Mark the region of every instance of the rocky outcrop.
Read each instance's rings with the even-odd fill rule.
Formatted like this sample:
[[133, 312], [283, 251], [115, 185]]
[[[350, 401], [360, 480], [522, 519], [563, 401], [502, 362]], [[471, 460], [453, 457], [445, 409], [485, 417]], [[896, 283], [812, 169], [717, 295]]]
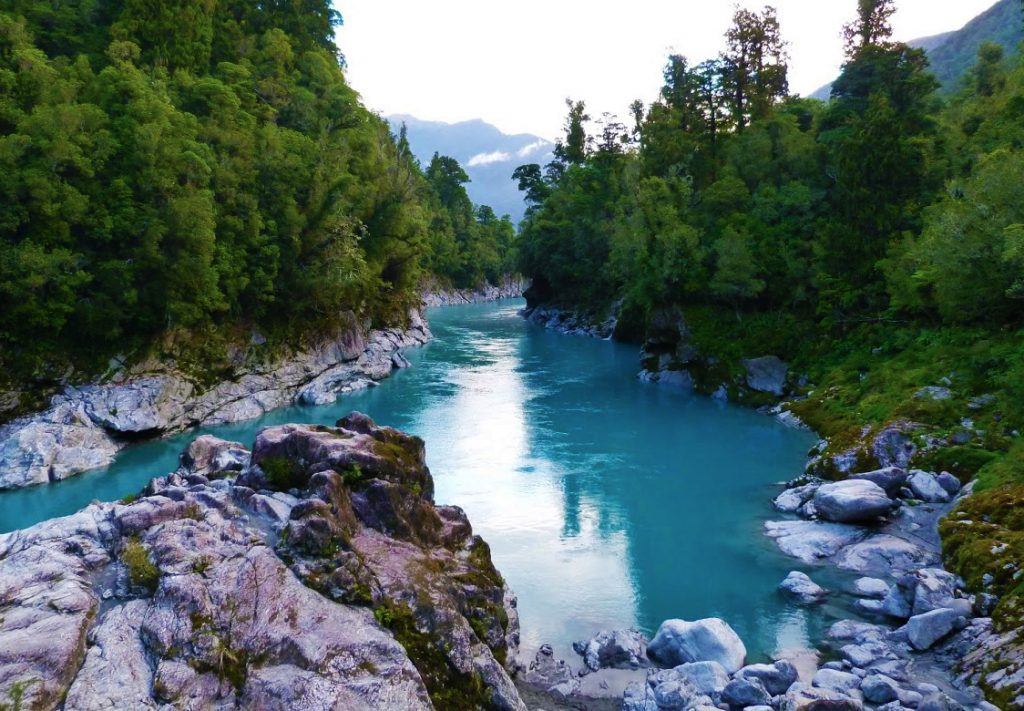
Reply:
[[152, 481], [142, 497], [129, 504], [93, 504], [80, 513], [0, 536], [0, 700], [17, 699], [16, 707], [45, 709], [176, 708], [428, 709], [449, 707], [454, 699], [466, 707], [526, 711], [505, 667], [514, 658], [519, 639], [515, 602], [461, 509], [434, 505], [421, 441], [354, 414], [333, 427], [289, 425], [264, 429], [239, 472], [239, 445], [202, 437], [184, 453], [180, 472]]
[[273, 409], [293, 404], [321, 405], [333, 402], [340, 394], [370, 386], [406, 364], [400, 350], [426, 343], [432, 337], [428, 327], [417, 312], [411, 312], [406, 328], [366, 331], [354, 319], [342, 334], [268, 363], [241, 363], [229, 377], [206, 389], [174, 363], [149, 363], [118, 372], [105, 382], [69, 388], [53, 398], [52, 407], [43, 413], [16, 420], [0, 428], [0, 489], [15, 488], [59, 480], [109, 464], [125, 442], [182, 431], [201, 424], [219, 424], [255, 418]]
[[528, 287], [528, 282], [523, 277], [510, 277], [504, 279], [497, 285], [486, 284], [476, 289], [461, 289], [443, 288], [435, 286], [427, 287], [422, 294], [422, 301], [426, 307], [432, 307], [492, 302], [508, 298], [521, 298]]
[[742, 667], [746, 656], [746, 648], [742, 641], [732, 628], [723, 620], [716, 618], [711, 618], [692, 622], [676, 619], [663, 622], [648, 647], [648, 656], [666, 666], [673, 666], [688, 663], [709, 661], [718, 663], [729, 673], [734, 673]]

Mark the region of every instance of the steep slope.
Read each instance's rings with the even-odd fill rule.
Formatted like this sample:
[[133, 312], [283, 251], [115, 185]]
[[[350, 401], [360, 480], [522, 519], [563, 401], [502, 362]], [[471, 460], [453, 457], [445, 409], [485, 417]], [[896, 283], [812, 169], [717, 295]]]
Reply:
[[472, 181], [466, 188], [475, 203], [491, 206], [498, 215], [509, 214], [516, 223], [522, 218], [525, 208], [522, 196], [511, 176], [516, 167], [524, 163], [533, 162], [545, 163], [550, 161], [553, 144], [545, 139], [531, 134], [506, 135], [496, 127], [478, 119], [451, 124], [437, 121], [425, 121], [409, 115], [394, 115], [387, 118], [396, 132], [403, 123], [407, 126], [409, 142], [418, 159], [426, 166], [435, 152], [453, 157], [461, 163]]

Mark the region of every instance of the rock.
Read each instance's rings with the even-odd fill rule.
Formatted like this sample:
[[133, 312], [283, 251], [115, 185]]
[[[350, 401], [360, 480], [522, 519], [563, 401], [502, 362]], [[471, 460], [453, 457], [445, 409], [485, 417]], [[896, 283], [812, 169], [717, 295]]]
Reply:
[[[78, 514], [0, 536], [0, 700], [21, 692], [23, 708], [170, 708], [433, 709], [432, 695], [445, 692], [478, 706], [509, 711], [527, 710], [501, 660], [514, 660], [519, 639], [515, 601], [492, 564], [487, 546], [452, 509], [442, 515], [423, 494], [433, 490], [420, 441], [357, 416], [342, 419], [345, 428], [287, 427], [264, 434], [262, 463], [278, 456], [277, 470], [301, 478], [299, 496], [263, 491], [245, 495], [227, 479], [212, 483], [203, 475], [174, 473], [133, 504], [94, 504]], [[286, 531], [318, 521], [326, 535], [314, 552], [299, 533], [276, 536], [262, 516], [243, 515], [234, 500], [285, 518], [275, 507], [291, 508]], [[350, 503], [376, 485], [386, 487], [389, 503], [356, 507]], [[365, 462], [357, 483], [317, 464]], [[416, 630], [418, 643], [402, 646], [390, 629]], [[422, 677], [416, 666], [430, 664], [430, 677]], [[247, 470], [240, 478], [266, 474]]]
[[578, 677], [564, 660], [556, 658], [550, 645], [542, 645], [536, 654], [534, 659], [522, 675], [522, 679], [527, 683], [541, 688], [556, 696], [567, 697], [575, 693], [579, 687]]
[[839, 523], [850, 523], [871, 521], [889, 513], [893, 507], [893, 502], [882, 488], [871, 481], [860, 479], [849, 480], [822, 485], [815, 493], [813, 499], [814, 506], [823, 519]]
[[835, 560], [839, 568], [867, 575], [905, 572], [936, 563], [940, 560], [936, 551], [889, 534], [875, 534], [865, 540], [845, 547]]
[[812, 680], [812, 686], [829, 690], [848, 696], [861, 685], [861, 679], [856, 674], [828, 669], [820, 669], [814, 676]]
[[88, 470], [109, 465], [120, 447], [88, 418], [79, 406], [61, 405], [37, 417], [20, 419], [0, 428], [0, 490], [59, 481]]
[[937, 483], [952, 497], [959, 493], [962, 487], [960, 480], [955, 476], [948, 472], [941, 472], [936, 478]]
[[898, 700], [900, 687], [895, 681], [883, 675], [873, 674], [864, 678], [860, 687], [866, 701], [876, 704], [885, 704], [893, 701]]
[[854, 474], [850, 477], [854, 479], [871, 481], [883, 489], [890, 498], [895, 497], [898, 493], [906, 484], [908, 477], [906, 470], [898, 467], [888, 467], [868, 472]]
[[820, 484], [816, 483], [812, 483], [803, 486], [787, 489], [780, 494], [774, 501], [775, 508], [784, 513], [795, 513], [805, 504], [812, 499]]
[[721, 695], [722, 700], [732, 706], [742, 708], [753, 706], [770, 704], [771, 696], [757, 678], [735, 679], [727, 684]]
[[779, 590], [785, 595], [799, 604], [806, 605], [814, 604], [822, 601], [828, 594], [826, 590], [812, 581], [809, 576], [799, 571], [792, 571], [779, 586]]
[[830, 689], [810, 687], [797, 683], [784, 696], [780, 707], [781, 711], [863, 711], [863, 704], [858, 700]]
[[756, 391], [780, 396], [784, 395], [786, 379], [788, 374], [788, 365], [775, 356], [767, 356], [758, 358], [741, 361], [747, 372], [746, 380], [747, 386]]
[[646, 684], [638, 681], [634, 681], [629, 684], [624, 693], [621, 711], [659, 711], [659, 707], [655, 699], [655, 691]]
[[239, 472], [249, 463], [249, 451], [240, 443], [227, 441], [208, 435], [204, 435], [193, 440], [180, 457], [181, 469], [183, 473], [199, 475], [209, 477], [230, 472]]
[[691, 662], [710, 661], [718, 662], [730, 674], [734, 673], [742, 667], [746, 654], [745, 646], [733, 629], [721, 619], [709, 618], [693, 622], [674, 619], [663, 622], [654, 638], [648, 645], [648, 654], [652, 659], [668, 666], [675, 666]]
[[938, 609], [919, 615], [914, 616], [909, 619], [906, 625], [907, 638], [914, 649], [921, 651], [929, 649], [940, 640], [966, 624], [966, 620], [955, 610], [947, 609]]
[[798, 678], [798, 671], [792, 663], [786, 660], [779, 660], [772, 664], [757, 664], [745, 666], [734, 675], [736, 679], [758, 680], [771, 696], [777, 696], [785, 693]]
[[854, 593], [860, 596], [869, 598], [882, 599], [888, 594], [890, 586], [883, 580], [877, 578], [865, 577], [857, 579], [854, 583]]
[[775, 539], [781, 550], [785, 553], [809, 564], [834, 556], [846, 547], [863, 539], [868, 534], [864, 529], [846, 524], [804, 521], [765, 522], [766, 535]]
[[982, 592], [977, 594], [974, 605], [975, 616], [980, 617], [990, 617], [1001, 599], [997, 596], [989, 593]]
[[918, 615], [938, 609], [949, 607], [955, 598], [957, 579], [954, 575], [941, 568], [924, 568], [916, 571], [912, 574], [916, 580], [913, 595], [913, 614]]
[[967, 404], [968, 409], [975, 411], [983, 409], [991, 404], [995, 401], [995, 396], [990, 394], [985, 394], [970, 399]]
[[602, 631], [588, 641], [574, 643], [573, 647], [583, 658], [588, 669], [595, 671], [604, 668], [628, 668], [635, 669], [647, 665], [646, 657], [647, 639], [637, 630], [617, 630], [615, 631]]
[[936, 401], [947, 400], [952, 397], [952, 393], [949, 388], [941, 386], [928, 386], [919, 390], [915, 395], [915, 399]]
[[908, 482], [909, 487], [917, 498], [929, 503], [944, 503], [949, 501], [951, 497], [950, 493], [946, 489], [942, 487], [933, 474], [918, 470], [911, 472]]
[[720, 698], [722, 692], [729, 682], [729, 675], [722, 665], [714, 661], [702, 661], [683, 664], [674, 668], [674, 672], [685, 679], [698, 693], [715, 699]]
[[74, 399], [82, 402], [86, 413], [98, 426], [113, 432], [135, 435], [146, 433], [159, 433], [170, 429], [184, 417], [187, 402], [193, 393], [193, 386], [187, 379], [170, 375], [157, 375], [138, 378], [123, 383], [87, 386], [74, 391]]
[[871, 452], [881, 468], [891, 467], [906, 468], [918, 448], [908, 434], [921, 428], [918, 424], [902, 421], [887, 426], [878, 432], [872, 441]]

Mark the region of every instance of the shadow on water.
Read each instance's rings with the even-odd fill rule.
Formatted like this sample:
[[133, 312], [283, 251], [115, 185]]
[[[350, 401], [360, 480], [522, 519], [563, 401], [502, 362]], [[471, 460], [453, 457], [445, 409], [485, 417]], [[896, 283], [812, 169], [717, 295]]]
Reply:
[[774, 484], [798, 474], [813, 437], [741, 408], [636, 381], [636, 347], [555, 334], [526, 323], [515, 314], [521, 302], [433, 309], [429, 314], [436, 341], [406, 353], [413, 365], [374, 388], [327, 407], [282, 409], [256, 421], [208, 428], [126, 449], [112, 466], [59, 484], [0, 494], [0, 532], [77, 510], [93, 499], [114, 500], [136, 491], [152, 477], [174, 470], [180, 450], [200, 432], [250, 444], [261, 426], [297, 421], [329, 424], [353, 409], [425, 438], [439, 502], [461, 505], [492, 548], [495, 561], [519, 597], [525, 647], [551, 641], [564, 654], [570, 642], [603, 628], [634, 626], [652, 632], [664, 618], [722, 616], [739, 631], [754, 657], [809, 642], [818, 636], [821, 616], [794, 611], [777, 596], [776, 585], [793, 566], [761, 533]]

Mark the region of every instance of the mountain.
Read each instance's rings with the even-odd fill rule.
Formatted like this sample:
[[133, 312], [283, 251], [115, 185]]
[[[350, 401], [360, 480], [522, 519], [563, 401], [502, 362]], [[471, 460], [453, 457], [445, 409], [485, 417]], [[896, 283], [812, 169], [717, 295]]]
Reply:
[[509, 214], [516, 223], [521, 220], [525, 211], [523, 196], [512, 177], [513, 170], [525, 163], [548, 163], [552, 158], [553, 143], [538, 136], [527, 134], [508, 135], [482, 120], [477, 119], [455, 123], [422, 120], [409, 115], [393, 115], [386, 118], [396, 133], [404, 122], [407, 128], [409, 141], [413, 151], [425, 168], [435, 152], [452, 157], [459, 161], [471, 179], [466, 189], [474, 203], [491, 206], [498, 215]]
[[[943, 92], [954, 91], [965, 74], [975, 63], [980, 45], [986, 41], [995, 42], [1012, 52], [1024, 38], [1024, 13], [1020, 0], [1001, 0], [984, 12], [973, 19], [959, 30], [914, 40], [908, 44], [925, 50], [931, 63], [932, 70], [941, 83]], [[831, 83], [810, 94], [811, 98], [828, 100], [831, 92]]]

